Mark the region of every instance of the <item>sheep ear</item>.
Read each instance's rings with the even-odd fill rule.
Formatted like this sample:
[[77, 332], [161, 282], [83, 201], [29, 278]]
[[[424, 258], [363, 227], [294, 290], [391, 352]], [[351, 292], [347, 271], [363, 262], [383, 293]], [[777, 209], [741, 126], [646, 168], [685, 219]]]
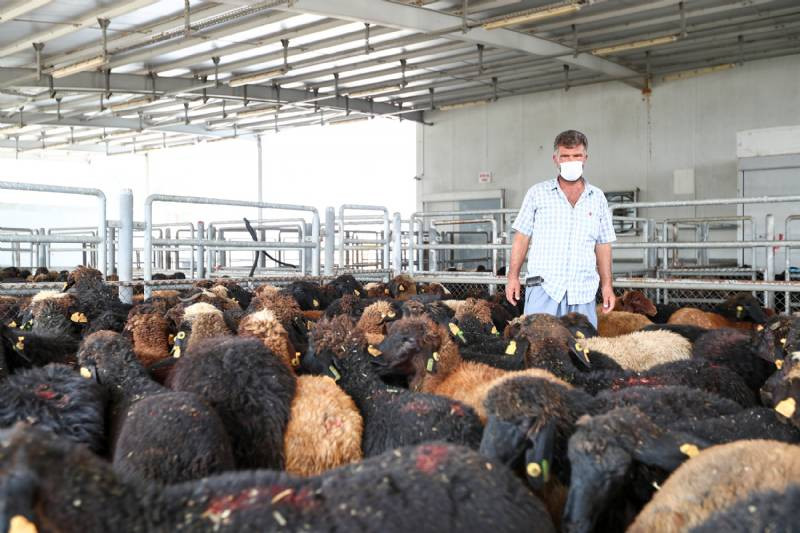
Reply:
[[587, 368], [591, 368], [591, 364], [588, 355], [588, 349], [581, 345], [577, 340], [573, 339], [570, 348], [570, 352], [576, 360], [578, 360], [581, 364]]
[[633, 457], [643, 464], [660, 468], [669, 472], [674, 471], [686, 460], [698, 455], [702, 449], [707, 447], [711, 444], [692, 435], [676, 432], [666, 432], [659, 436], [648, 439], [637, 445], [633, 452]]
[[503, 420], [494, 415], [489, 415], [483, 434], [479, 451], [482, 455], [511, 467], [521, 458], [527, 442], [526, 437], [527, 428], [530, 424], [530, 419], [522, 423], [514, 423]]
[[549, 482], [552, 469], [554, 451], [557, 435], [556, 428], [556, 424], [554, 420], [550, 420], [543, 425], [539, 430], [529, 436], [530, 445], [526, 451], [525, 456], [525, 468], [528, 481], [532, 488], [536, 490], [543, 490], [545, 485]]

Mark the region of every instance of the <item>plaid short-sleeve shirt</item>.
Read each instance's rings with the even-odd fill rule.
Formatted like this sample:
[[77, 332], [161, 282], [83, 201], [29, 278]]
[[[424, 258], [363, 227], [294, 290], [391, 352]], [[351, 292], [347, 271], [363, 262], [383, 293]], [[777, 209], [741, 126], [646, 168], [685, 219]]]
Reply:
[[586, 182], [584, 190], [574, 207], [569, 203], [556, 178], [533, 185], [527, 192], [512, 229], [532, 237], [528, 257], [528, 277], [540, 275], [543, 279], [542, 288], [554, 301], [561, 301], [566, 293], [568, 305], [583, 304], [595, 300], [600, 278], [596, 266], [595, 244], [608, 243], [616, 240], [607, 201], [602, 191]]

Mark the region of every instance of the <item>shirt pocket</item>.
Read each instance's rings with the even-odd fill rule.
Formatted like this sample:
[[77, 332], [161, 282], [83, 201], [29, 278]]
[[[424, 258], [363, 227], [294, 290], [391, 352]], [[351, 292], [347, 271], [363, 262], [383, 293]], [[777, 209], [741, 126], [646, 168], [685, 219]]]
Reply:
[[583, 209], [583, 213], [581, 213], [583, 235], [584, 235], [585, 240], [594, 243], [600, 238], [601, 225], [601, 220], [599, 211], [595, 208], [590, 206]]

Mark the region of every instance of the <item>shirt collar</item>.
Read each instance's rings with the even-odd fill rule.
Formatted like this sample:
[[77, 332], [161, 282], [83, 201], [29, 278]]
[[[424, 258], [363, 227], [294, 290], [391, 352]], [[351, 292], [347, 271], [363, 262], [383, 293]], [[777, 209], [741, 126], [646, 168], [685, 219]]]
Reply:
[[[585, 188], [584, 193], [588, 195], [593, 194], [593, 189], [588, 181], [584, 175], [584, 184]], [[548, 188], [550, 190], [558, 190], [558, 177], [552, 179], [547, 183], [549, 183]]]

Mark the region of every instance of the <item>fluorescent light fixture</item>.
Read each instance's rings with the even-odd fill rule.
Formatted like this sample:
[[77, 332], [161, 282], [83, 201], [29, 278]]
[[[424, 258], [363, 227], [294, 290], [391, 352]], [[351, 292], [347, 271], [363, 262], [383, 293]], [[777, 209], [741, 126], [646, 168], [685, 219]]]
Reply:
[[99, 56], [82, 61], [63, 67], [57, 68], [51, 71], [52, 78], [60, 78], [81, 72], [98, 68], [107, 64], [106, 56]]
[[626, 43], [593, 49], [592, 52], [595, 55], [604, 55], [626, 51], [643, 48], [647, 48], [660, 45], [667, 44], [674, 42], [678, 39], [678, 35], [669, 35], [665, 36]]
[[345, 124], [350, 124], [358, 122], [361, 122], [369, 120], [369, 117], [357, 117], [353, 118], [346, 118], [338, 120], [329, 120], [326, 125], [333, 126]]
[[275, 106], [266, 107], [247, 109], [236, 112], [236, 118], [245, 118], [261, 116], [265, 115], [272, 114], [279, 108]]
[[674, 81], [686, 79], [702, 75], [727, 70], [737, 67], [735, 63], [727, 63], [714, 66], [677, 72], [665, 75], [662, 79], [664, 81]]
[[437, 110], [446, 111], [465, 108], [483, 105], [487, 104], [490, 100], [478, 100], [476, 101], [472, 101], [453, 104], [449, 104], [438, 107], [437, 106]]
[[489, 30], [496, 29], [518, 24], [538, 21], [549, 18], [574, 13], [580, 9], [580, 4], [569, 3], [531, 11], [521, 12], [505, 16], [499, 19], [487, 22], [483, 24], [483, 28]]
[[402, 88], [402, 84], [393, 84], [393, 85], [360, 90], [350, 91], [345, 93], [348, 97], [353, 98], [361, 98], [371, 96], [375, 96], [392, 92], [398, 90]]
[[236, 87], [264, 82], [287, 73], [287, 69], [282, 67], [282, 68], [261, 72], [252, 73], [233, 77], [229, 79], [227, 83], [231, 87]]
[[113, 112], [118, 112], [139, 107], [146, 105], [153, 102], [155, 98], [151, 96], [135, 98], [119, 103], [110, 105], [110, 110]]

